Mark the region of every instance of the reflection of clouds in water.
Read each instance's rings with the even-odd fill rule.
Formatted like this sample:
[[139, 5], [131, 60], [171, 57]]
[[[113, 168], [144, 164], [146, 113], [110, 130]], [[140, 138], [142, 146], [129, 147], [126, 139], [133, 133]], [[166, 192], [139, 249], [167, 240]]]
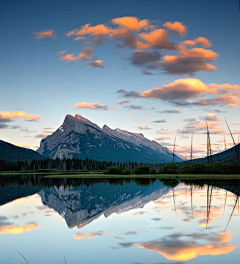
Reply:
[[85, 238], [93, 238], [97, 236], [101, 236], [105, 233], [106, 234], [110, 234], [110, 232], [109, 232], [97, 231], [99, 232], [90, 233], [92, 232], [78, 233], [74, 234], [76, 235], [72, 235], [75, 239], [79, 240]]
[[209, 219], [208, 221], [205, 219], [203, 219], [199, 221], [199, 226], [202, 227], [207, 227], [214, 222], [212, 221], [214, 220]]
[[24, 226], [5, 225], [0, 226], [0, 233], [3, 234], [21, 234], [36, 229], [42, 225], [38, 225], [34, 223], [30, 223]]
[[151, 220], [155, 221], [159, 221], [163, 218], [152, 218]]
[[9, 218], [4, 216], [0, 216], [0, 229], [1, 227], [1, 226], [8, 225], [12, 225], [13, 223], [9, 221]]
[[131, 215], [133, 216], [141, 216], [146, 212], [140, 211], [142, 212], [138, 212]]
[[136, 235], [137, 233], [133, 231], [129, 231], [125, 233], [120, 234], [124, 236], [132, 235]]
[[[182, 234], [178, 233], [170, 235], [161, 239], [162, 240], [137, 243], [132, 243], [132, 245], [136, 245], [140, 248], [144, 249], [158, 253], [162, 255], [166, 258], [170, 260], [181, 261], [186, 261], [197, 257], [201, 255], [217, 255], [226, 254], [232, 252], [237, 247], [230, 243], [231, 238], [232, 238], [229, 232], [222, 233], [218, 234]], [[205, 240], [205, 243], [201, 243], [197, 240]]]

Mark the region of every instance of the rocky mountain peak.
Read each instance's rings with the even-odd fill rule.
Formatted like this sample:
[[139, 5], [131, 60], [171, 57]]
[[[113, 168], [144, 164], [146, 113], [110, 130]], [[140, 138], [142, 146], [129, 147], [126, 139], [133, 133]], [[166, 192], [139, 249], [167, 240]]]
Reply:
[[124, 130], [118, 128], [112, 129], [105, 124], [102, 129], [96, 124], [91, 122], [91, 121], [80, 115], [76, 114], [75, 116], [70, 115], [66, 115], [64, 122], [53, 134], [42, 140], [39, 148], [37, 152], [47, 157], [54, 158], [86, 158], [86, 157], [98, 160], [112, 160], [119, 161], [129, 159], [133, 161], [146, 162], [166, 162], [172, 160], [172, 154], [168, 149], [164, 148], [159, 144], [144, 137], [143, 134], [134, 133]]
[[87, 121], [90, 121], [82, 116], [82, 115], [77, 114], [76, 113], [75, 118]]

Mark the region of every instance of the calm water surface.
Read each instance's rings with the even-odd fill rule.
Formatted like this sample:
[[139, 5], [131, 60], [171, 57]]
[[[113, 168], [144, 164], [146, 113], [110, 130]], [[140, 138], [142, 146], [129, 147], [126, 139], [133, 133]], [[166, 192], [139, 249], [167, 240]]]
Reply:
[[221, 188], [208, 183], [201, 187], [182, 183], [172, 183], [165, 185], [158, 180], [148, 182], [148, 180], [111, 182], [98, 180], [89, 182], [85, 180], [74, 183], [64, 180], [43, 182], [38, 180], [7, 183], [2, 180], [0, 190], [0, 263], [28, 263], [23, 259], [23, 255], [29, 263], [65, 263], [65, 257], [67, 263], [122, 263], [126, 264], [147, 263], [159, 264], [174, 263], [219, 263], [240, 263], [240, 233], [238, 194], [238, 189], [235, 184], [221, 183]]

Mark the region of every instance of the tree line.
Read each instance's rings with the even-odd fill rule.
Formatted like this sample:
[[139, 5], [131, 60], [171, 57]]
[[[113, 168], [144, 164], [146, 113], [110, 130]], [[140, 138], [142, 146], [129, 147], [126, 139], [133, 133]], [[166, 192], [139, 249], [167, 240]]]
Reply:
[[85, 171], [102, 172], [108, 169], [109, 167], [114, 166], [122, 168], [127, 171], [131, 171], [140, 165], [144, 164], [156, 170], [160, 170], [161, 164], [145, 163], [140, 163], [132, 161], [126, 159], [124, 162], [112, 161], [102, 161], [90, 159], [86, 158], [87, 159], [75, 159], [77, 158], [69, 159], [58, 159], [60, 158], [52, 159], [47, 158], [43, 160], [33, 160], [30, 162], [26, 161], [17, 161], [13, 162], [0, 159], [0, 171], [31, 171], [50, 170], [73, 171]]

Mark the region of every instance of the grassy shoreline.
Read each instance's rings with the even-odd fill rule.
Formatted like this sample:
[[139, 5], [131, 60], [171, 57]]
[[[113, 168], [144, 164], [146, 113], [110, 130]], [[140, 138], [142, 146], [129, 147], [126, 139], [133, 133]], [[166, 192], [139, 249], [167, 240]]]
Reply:
[[240, 180], [240, 174], [231, 174], [233, 175], [227, 174], [136, 174], [124, 175], [106, 174], [99, 172], [91, 172], [69, 171], [68, 172], [62, 171], [53, 171], [49, 172], [37, 171], [25, 171], [27, 172], [22, 171], [18, 172], [9, 171], [7, 172], [0, 172], [0, 177], [3, 176], [14, 176], [18, 175], [20, 176], [22, 175], [35, 176], [39, 175], [45, 178], [148, 178], [171, 179], [233, 179]]

